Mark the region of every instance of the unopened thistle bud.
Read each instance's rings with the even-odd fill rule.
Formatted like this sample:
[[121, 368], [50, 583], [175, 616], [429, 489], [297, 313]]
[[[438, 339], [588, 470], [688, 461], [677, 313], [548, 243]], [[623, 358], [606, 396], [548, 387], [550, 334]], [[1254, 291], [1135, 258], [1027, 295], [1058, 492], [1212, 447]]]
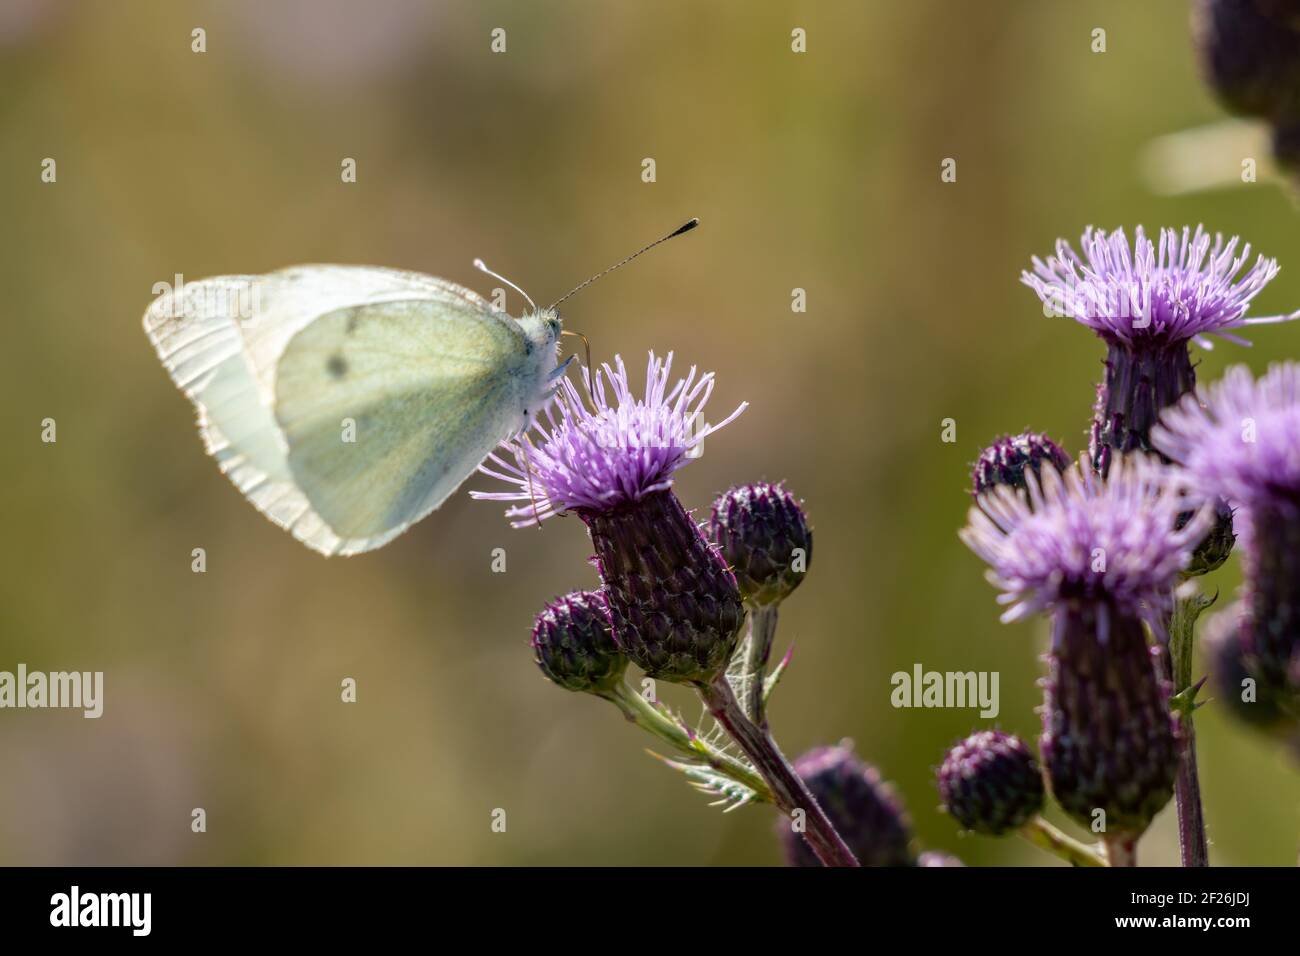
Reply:
[[745, 614], [735, 577], [672, 492], [673, 474], [690, 460], [699, 443], [742, 413], [744, 403], [719, 424], [701, 426], [703, 410], [714, 385], [712, 373], [697, 377], [695, 369], [669, 389], [671, 358], [660, 360], [650, 354], [645, 399], [633, 396], [621, 357], [596, 376], [591, 389], [592, 411], [586, 407], [587, 396], [566, 377], [548, 414], [549, 426], [537, 425], [542, 442], [535, 446], [516, 439], [504, 444], [514, 463], [494, 454], [480, 470], [516, 485], [514, 492], [474, 493], [477, 498], [528, 502], [508, 509], [517, 526], [530, 525], [564, 511], [576, 514], [588, 526], [613, 623], [615, 641], [629, 659], [651, 676], [674, 682], [708, 684], [723, 672], [735, 647]]
[[1241, 721], [1263, 730], [1282, 730], [1288, 722], [1281, 704], [1287, 689], [1262, 683], [1253, 671], [1255, 663], [1247, 643], [1250, 637], [1248, 613], [1240, 604], [1234, 604], [1208, 618], [1199, 640], [1211, 678], [1212, 704], [1222, 706]]
[[1275, 120], [1300, 116], [1300, 11], [1291, 0], [1197, 0], [1193, 13], [1193, 39], [1206, 80], [1228, 109], [1235, 113]]
[[[1171, 796], [1180, 757], [1177, 720], [1170, 714], [1168, 683], [1160, 678], [1143, 626], [1144, 621], [1163, 640], [1174, 586], [1210, 523], [1210, 509], [1191, 493], [1183, 472], [1150, 456], [1117, 456], [1104, 479], [1082, 463], [1062, 477], [1048, 471], [1041, 484], [1030, 478], [1027, 496], [1000, 488], [980, 499], [961, 538], [993, 569], [989, 579], [1004, 592], [1006, 622], [1047, 610], [1053, 623], [1040, 750], [1053, 795], [1075, 821], [1090, 828], [1100, 821], [1109, 835], [1139, 836]], [[1178, 526], [1185, 511], [1193, 516]]]
[[1041, 482], [1041, 471], [1045, 465], [1062, 472], [1072, 464], [1069, 456], [1048, 435], [1025, 432], [1017, 435], [1000, 437], [982, 452], [972, 470], [972, 492], [976, 497], [1001, 484], [1020, 490], [1026, 488], [1025, 473], [1029, 469]]
[[609, 610], [603, 597], [599, 592], [575, 591], [546, 605], [535, 621], [531, 641], [537, 663], [544, 674], [557, 685], [575, 692], [603, 693], [610, 690], [622, 680], [628, 661], [613, 639]]
[[[911, 847], [910, 823], [900, 803], [890, 787], [882, 781], [877, 771], [856, 757], [848, 744], [815, 748], [795, 760], [794, 768], [862, 866], [908, 866], [916, 862]], [[789, 866], [814, 867], [822, 865], [788, 819], [777, 823], [777, 831]]]
[[1044, 787], [1038, 766], [1031, 751], [1018, 737], [995, 730], [976, 732], [950, 749], [937, 773], [939, 790], [945, 810], [966, 830], [997, 836], [1018, 829], [1041, 811], [1044, 798]]
[[710, 522], [710, 535], [720, 548], [723, 557], [735, 574], [742, 597], [748, 603], [762, 606], [780, 603], [802, 582], [812, 558], [812, 533], [800, 504], [782, 485], [757, 483], [732, 488], [715, 501]]

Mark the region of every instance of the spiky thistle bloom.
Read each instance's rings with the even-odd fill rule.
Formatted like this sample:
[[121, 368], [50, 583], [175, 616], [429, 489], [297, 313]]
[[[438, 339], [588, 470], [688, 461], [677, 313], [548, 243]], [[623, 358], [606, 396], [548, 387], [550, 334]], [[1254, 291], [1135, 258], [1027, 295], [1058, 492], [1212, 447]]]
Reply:
[[1300, 516], [1300, 363], [1276, 364], [1257, 382], [1243, 365], [1230, 368], [1222, 379], [1165, 413], [1152, 438], [1166, 455], [1183, 465], [1203, 495], [1220, 495], [1239, 507], [1245, 576], [1243, 640], [1260, 682], [1273, 689], [1300, 693]]
[[1025, 432], [1012, 436], [1003, 436], [984, 449], [972, 470], [972, 493], [976, 496], [986, 493], [998, 484], [1022, 489], [1026, 487], [1025, 473], [1028, 468], [1040, 480], [1043, 466], [1048, 465], [1059, 471], [1065, 471], [1071, 464], [1070, 456], [1047, 435], [1030, 432]]
[[996, 730], [987, 730], [974, 733], [950, 749], [937, 773], [938, 788], [946, 811], [965, 829], [996, 836], [1017, 829], [1041, 811], [1044, 798], [1044, 787], [1037, 763], [1031, 751], [1018, 737]]
[[558, 685], [571, 691], [601, 694], [610, 690], [623, 679], [628, 662], [613, 638], [611, 616], [604, 597], [599, 592], [575, 591], [548, 603], [536, 618], [531, 639], [536, 661], [545, 676]]
[[511, 492], [472, 492], [479, 499], [527, 502], [506, 511], [516, 527], [527, 526], [562, 512], [575, 513], [588, 527], [612, 616], [615, 640], [628, 657], [651, 676], [682, 683], [708, 683], [726, 666], [745, 615], [734, 575], [671, 491], [675, 472], [699, 454], [702, 441], [737, 417], [747, 405], [742, 404], [719, 424], [704, 424], [703, 411], [715, 384], [712, 373], [697, 375], [696, 368], [670, 386], [671, 352], [665, 361], [650, 354], [644, 399], [634, 395], [621, 357], [597, 372], [591, 386], [592, 409], [585, 406], [585, 395], [568, 378], [561, 381], [557, 397], [536, 429], [541, 441], [535, 445], [523, 438], [507, 441], [479, 470], [516, 486]]
[[[794, 768], [862, 866], [908, 866], [915, 862], [911, 846], [910, 823], [900, 802], [890, 786], [882, 781], [878, 772], [855, 755], [850, 744], [816, 747], [795, 760]], [[814, 867], [822, 865], [800, 835], [792, 829], [790, 821], [783, 819], [777, 822], [777, 831], [789, 866]]]
[[1179, 760], [1178, 726], [1168, 707], [1169, 685], [1159, 676], [1142, 621], [1163, 637], [1174, 584], [1209, 524], [1211, 510], [1192, 495], [1180, 471], [1151, 457], [1117, 456], [1106, 479], [1093, 472], [1084, 461], [1063, 476], [1046, 469], [1041, 483], [1031, 475], [1024, 494], [1001, 486], [978, 500], [960, 537], [990, 567], [989, 580], [1002, 592], [999, 601], [1010, 606], [1002, 618], [1009, 622], [1039, 611], [1050, 612], [1052, 623], [1040, 749], [1054, 795], [1066, 811], [1082, 825], [1092, 825], [1094, 810], [1104, 810], [1109, 833], [1138, 835], [1169, 800]]
[[762, 482], [733, 488], [716, 498], [709, 523], [710, 535], [735, 573], [743, 598], [749, 603], [765, 606], [781, 602], [801, 583], [812, 559], [812, 532], [800, 503], [783, 487]]
[[1210, 335], [1241, 342], [1232, 330], [1253, 324], [1282, 321], [1296, 316], [1247, 317], [1250, 304], [1279, 271], [1276, 261], [1259, 255], [1248, 268], [1251, 246], [1205, 232], [1204, 228], [1162, 229], [1156, 244], [1138, 227], [1131, 247], [1122, 228], [1110, 233], [1090, 227], [1082, 235], [1080, 255], [1064, 239], [1057, 242], [1056, 253], [1045, 261], [1034, 257], [1032, 271], [1022, 272], [1022, 282], [1038, 293], [1047, 314], [1064, 315], [1093, 330], [1108, 345], [1104, 379], [1099, 385], [1090, 442], [1093, 466], [1104, 474], [1116, 453], [1151, 450], [1149, 434], [1160, 412], [1195, 387], [1195, 374], [1187, 346], [1192, 340], [1208, 349]]

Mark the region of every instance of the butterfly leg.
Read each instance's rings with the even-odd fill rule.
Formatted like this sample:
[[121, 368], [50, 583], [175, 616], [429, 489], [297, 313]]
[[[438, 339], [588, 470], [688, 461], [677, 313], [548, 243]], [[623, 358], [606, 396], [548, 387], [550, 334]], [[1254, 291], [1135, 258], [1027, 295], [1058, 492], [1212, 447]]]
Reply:
[[525, 472], [530, 502], [533, 510], [535, 524], [541, 531], [541, 520], [538, 512], [532, 477], [532, 470], [527, 450], [531, 447], [531, 441], [525, 432], [522, 436], [523, 440], [521, 446], [523, 450]]

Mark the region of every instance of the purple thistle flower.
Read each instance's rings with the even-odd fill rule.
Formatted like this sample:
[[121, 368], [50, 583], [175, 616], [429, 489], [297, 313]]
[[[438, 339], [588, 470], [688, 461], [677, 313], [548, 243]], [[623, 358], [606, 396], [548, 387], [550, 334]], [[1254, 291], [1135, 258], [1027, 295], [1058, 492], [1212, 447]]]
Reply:
[[1246, 366], [1229, 367], [1221, 380], [1184, 399], [1177, 407], [1166, 410], [1152, 437], [1160, 452], [1187, 469], [1205, 495], [1221, 496], [1248, 509], [1300, 510], [1300, 363], [1274, 364], [1265, 376], [1256, 381]]
[[1065, 315], [1096, 332], [1108, 347], [1105, 378], [1098, 388], [1090, 444], [1093, 467], [1105, 474], [1113, 454], [1137, 450], [1150, 451], [1149, 433], [1161, 410], [1195, 388], [1195, 374], [1188, 350], [1189, 341], [1210, 349], [1209, 335], [1245, 344], [1232, 330], [1249, 325], [1290, 320], [1300, 313], [1262, 317], [1246, 317], [1251, 302], [1279, 271], [1276, 261], [1259, 255], [1247, 269], [1251, 246], [1208, 233], [1200, 226], [1195, 231], [1162, 229], [1157, 247], [1138, 226], [1132, 248], [1122, 228], [1110, 233], [1089, 227], [1081, 237], [1082, 256], [1063, 240], [1057, 241], [1056, 254], [1045, 261], [1033, 258], [1033, 271], [1022, 272], [1021, 280], [1038, 294], [1048, 315]]
[[[506, 510], [514, 527], [524, 527], [569, 510], [609, 511], [671, 488], [673, 474], [699, 454], [704, 439], [736, 419], [747, 406], [744, 402], [719, 424], [705, 424], [701, 416], [715, 384], [712, 372], [697, 376], [695, 367], [668, 389], [673, 353], [662, 361], [651, 352], [648, 364], [645, 400], [634, 397], [622, 358], [616, 355], [613, 369], [606, 363], [593, 381], [594, 411], [586, 408], [586, 397], [568, 377], [561, 381], [556, 401], [546, 410], [547, 426], [535, 425], [542, 442], [534, 448], [523, 437], [506, 440], [500, 448], [515, 460], [508, 462], [494, 452], [479, 471], [517, 486], [512, 492], [470, 492], [476, 499], [527, 502]], [[531, 465], [532, 479], [530, 488], [527, 465]]]
[[1241, 637], [1256, 678], [1273, 692], [1300, 695], [1300, 363], [1276, 364], [1257, 382], [1243, 365], [1229, 369], [1223, 379], [1165, 412], [1152, 438], [1167, 456], [1182, 464], [1203, 495], [1220, 495], [1239, 507], [1246, 584], [1243, 602], [1247, 609]]
[[708, 685], [723, 671], [734, 649], [745, 614], [735, 577], [672, 492], [673, 474], [699, 453], [702, 440], [735, 419], [747, 407], [743, 403], [718, 425], [704, 424], [701, 415], [714, 385], [711, 372], [697, 377], [695, 368], [670, 388], [671, 353], [665, 362], [650, 354], [645, 399], [634, 397], [622, 359], [595, 375], [593, 410], [588, 410], [577, 387], [565, 378], [535, 447], [525, 439], [510, 440], [501, 447], [515, 459], [512, 464], [496, 454], [479, 470], [517, 486], [510, 492], [473, 492], [479, 499], [529, 502], [506, 511], [518, 528], [564, 512], [573, 512], [587, 525], [612, 618], [615, 642], [629, 658], [651, 676], [675, 682]]
[[1018, 737], [996, 730], [975, 732], [950, 749], [937, 773], [938, 787], [945, 809], [964, 829], [996, 836], [1019, 828], [1041, 811], [1044, 799], [1044, 787], [1037, 763], [1031, 751]]
[[1182, 343], [1194, 339], [1205, 348], [1208, 334], [1242, 342], [1227, 330], [1254, 324], [1282, 321], [1297, 316], [1246, 317], [1250, 302], [1280, 271], [1275, 259], [1258, 256], [1249, 270], [1240, 275], [1251, 254], [1248, 242], [1237, 253], [1238, 237], [1225, 242], [1220, 234], [1210, 235], [1200, 225], [1194, 230], [1161, 229], [1158, 248], [1138, 226], [1131, 249], [1123, 228], [1108, 233], [1088, 227], [1081, 237], [1082, 257], [1065, 240], [1057, 240], [1056, 254], [1045, 261], [1033, 257], [1033, 272], [1022, 272], [1022, 282], [1035, 290], [1051, 314], [1069, 316], [1106, 339], [1133, 347]]
[[[1163, 633], [1163, 618], [1172, 607], [1170, 590], [1180, 571], [1190, 562], [1192, 550], [1209, 525], [1209, 517], [1177, 470], [1150, 458], [1136, 455], [1118, 459], [1110, 477], [1100, 478], [1083, 463], [1061, 475], [1045, 468], [1041, 482], [1027, 472], [1024, 493], [1002, 485], [979, 497], [960, 536], [963, 542], [990, 565], [989, 580], [1003, 592], [998, 601], [1011, 605], [1001, 620], [1011, 622], [1075, 599], [1097, 600], [1123, 614], [1145, 619], [1157, 634]], [[1194, 517], [1177, 528], [1180, 516], [1194, 509]]]
[[977, 497], [998, 485], [1007, 485], [1013, 488], [1022, 488], [1026, 486], [1024, 475], [1028, 468], [1040, 479], [1044, 463], [1064, 472], [1072, 464], [1069, 455], [1047, 435], [1024, 432], [1014, 436], [1004, 436], [996, 440], [982, 452], [972, 470], [972, 494]]
[[[847, 742], [840, 745], [816, 747], [795, 760], [794, 769], [862, 865], [880, 867], [914, 865], [910, 823], [900, 802], [890, 786], [882, 781], [878, 772], [855, 755]], [[777, 822], [777, 831], [789, 866], [814, 867], [822, 865], [799, 833], [793, 832], [789, 819]]]
[[1081, 825], [1093, 825], [1095, 811], [1104, 810], [1108, 836], [1138, 836], [1170, 798], [1180, 758], [1178, 721], [1168, 710], [1169, 684], [1159, 676], [1142, 621], [1163, 638], [1164, 620], [1172, 605], [1172, 589], [1211, 520], [1211, 510], [1192, 495], [1180, 470], [1144, 456], [1117, 457], [1106, 479], [1082, 463], [1062, 476], [1046, 469], [1042, 483], [1027, 475], [1028, 491], [1018, 494], [1003, 486], [980, 498], [962, 534], [963, 541], [990, 564], [989, 580], [1002, 590], [1001, 603], [1012, 605], [1002, 619], [1014, 621], [1035, 611], [1050, 610], [1053, 625], [1040, 748], [1052, 791], [1064, 810]]

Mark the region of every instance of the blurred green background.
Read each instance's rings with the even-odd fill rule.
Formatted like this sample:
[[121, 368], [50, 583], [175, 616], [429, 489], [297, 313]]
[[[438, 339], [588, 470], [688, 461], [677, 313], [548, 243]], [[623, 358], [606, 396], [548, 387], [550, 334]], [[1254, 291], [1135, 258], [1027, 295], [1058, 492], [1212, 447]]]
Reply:
[[[1066, 319], [1046, 319], [1018, 270], [1085, 226], [1197, 224], [1245, 237], [1284, 266], [1257, 306], [1274, 313], [1300, 305], [1298, 214], [1284, 191], [1265, 183], [1177, 198], [1156, 195], [1139, 170], [1151, 139], [1222, 117], [1195, 72], [1184, 2], [643, 3], [6, 1], [0, 9], [0, 276], [5, 316], [0, 385], [4, 494], [0, 496], [0, 668], [105, 670], [106, 714], [96, 722], [66, 711], [0, 711], [0, 863], [247, 864], [776, 864], [769, 807], [722, 815], [641, 750], [648, 740], [601, 701], [555, 689], [536, 671], [526, 642], [534, 612], [553, 594], [597, 583], [578, 520], [512, 532], [496, 506], [460, 495], [389, 547], [359, 558], [322, 560], [256, 514], [203, 454], [189, 404], [171, 385], [139, 327], [154, 283], [323, 260], [416, 269], [491, 290], [469, 261], [479, 255], [544, 301], [692, 215], [704, 226], [566, 304], [567, 325], [589, 334], [600, 359], [620, 351], [640, 375], [648, 348], [718, 371], [714, 416], [747, 399], [752, 407], [680, 475], [679, 496], [699, 509], [731, 483], [782, 478], [805, 500], [817, 532], [811, 576], [784, 606], [778, 642], [798, 647], [771, 714], [787, 754], [846, 737], [899, 788], [922, 844], [982, 865], [1053, 862], [1024, 843], [963, 836], [938, 810], [932, 770], [949, 744], [983, 722], [975, 711], [891, 709], [889, 675], [900, 669], [1000, 671], [1001, 727], [1036, 738], [1042, 628], [1003, 625], [980, 563], [959, 544], [969, 462], [995, 433], [1032, 426], [1080, 448], [1103, 355], [1098, 341]], [[1276, 747], [1237, 727], [1213, 703], [1200, 713], [1201, 769], [1214, 861], [1292, 865], [1300, 832], [1300, 773]], [[1252, 350], [1226, 345], [1203, 357], [1203, 380], [1230, 363], [1300, 355], [1300, 327], [1258, 328]], [[1143, 841], [1144, 863], [1177, 862], [1172, 806]], [[358, 680], [358, 703], [340, 703], [342, 678]], [[958, 159], [957, 183], [940, 183], [942, 158]], [[207, 810], [208, 833], [190, 832], [191, 808]], [[507, 53], [489, 52], [492, 28], [507, 29]], [[807, 54], [790, 52], [792, 28], [807, 29]], [[43, 418], [57, 419], [57, 444], [39, 441]], [[341, 183], [342, 158], [357, 159], [358, 182]], [[43, 158], [57, 159], [57, 184], [40, 182]], [[807, 314], [790, 312], [793, 288], [807, 289]], [[193, 547], [207, 549], [207, 573], [190, 572]], [[957, 419], [957, 443], [939, 440], [943, 418]], [[490, 572], [495, 547], [507, 548], [507, 573]], [[206, 29], [207, 53], [190, 52], [193, 28]], [[1107, 30], [1107, 52], [1090, 52], [1095, 27]], [[657, 182], [641, 182], [643, 158], [656, 159]], [[491, 832], [493, 809], [507, 810], [507, 832]], [[1235, 560], [1217, 584], [1236, 587]], [[667, 692], [692, 718], [698, 705]]]

